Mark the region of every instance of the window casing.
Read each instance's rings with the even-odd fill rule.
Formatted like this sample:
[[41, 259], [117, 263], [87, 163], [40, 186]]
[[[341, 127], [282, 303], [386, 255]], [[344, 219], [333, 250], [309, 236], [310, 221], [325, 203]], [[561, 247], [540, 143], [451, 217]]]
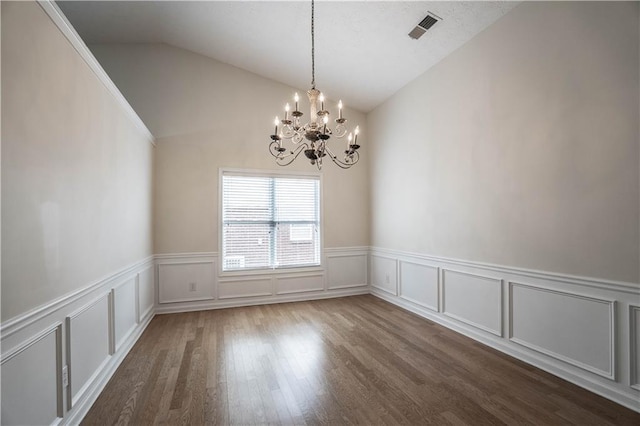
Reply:
[[277, 173], [221, 170], [221, 262], [222, 272], [250, 270], [273, 269], [320, 266], [321, 260], [320, 175], [283, 174]]

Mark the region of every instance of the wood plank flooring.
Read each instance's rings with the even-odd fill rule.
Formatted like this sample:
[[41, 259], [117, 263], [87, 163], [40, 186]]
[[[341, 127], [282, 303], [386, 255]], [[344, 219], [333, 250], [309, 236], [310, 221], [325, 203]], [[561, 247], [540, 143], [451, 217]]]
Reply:
[[587, 425], [640, 425], [639, 414], [372, 296], [366, 296], [156, 316], [116, 372], [83, 421], [87, 425], [205, 424], [236, 425], [263, 424], [407, 424], [474, 425], [518, 424], [549, 425], [568, 424]]

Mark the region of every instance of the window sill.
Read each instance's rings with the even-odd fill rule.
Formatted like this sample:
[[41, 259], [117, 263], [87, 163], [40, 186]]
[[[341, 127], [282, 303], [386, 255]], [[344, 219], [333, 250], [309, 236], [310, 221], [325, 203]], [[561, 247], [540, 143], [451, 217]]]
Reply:
[[219, 278], [228, 278], [250, 276], [262, 276], [285, 275], [294, 275], [316, 273], [324, 273], [325, 270], [323, 265], [319, 265], [315, 266], [306, 266], [285, 268], [273, 269], [251, 269], [227, 271], [219, 271]]

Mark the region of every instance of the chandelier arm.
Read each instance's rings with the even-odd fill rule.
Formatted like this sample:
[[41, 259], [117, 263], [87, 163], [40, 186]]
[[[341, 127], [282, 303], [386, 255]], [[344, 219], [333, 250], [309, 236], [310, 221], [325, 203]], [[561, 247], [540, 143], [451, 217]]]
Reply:
[[[352, 155], [352, 159], [347, 161], [342, 161], [327, 147], [325, 147], [325, 150], [328, 154], [332, 161], [342, 169], [348, 169], [359, 161], [359, 155], [357, 151], [354, 151]], [[346, 156], [345, 155], [345, 160], [351, 157]]]
[[297, 146], [297, 147], [294, 151], [290, 151], [289, 154], [284, 154], [280, 152], [276, 151], [279, 154], [274, 155], [274, 148], [276, 148], [271, 145], [278, 145], [277, 141], [270, 144], [270, 153], [276, 157], [276, 164], [280, 166], [287, 166], [294, 162], [304, 149], [309, 149], [308, 143], [303, 143]]

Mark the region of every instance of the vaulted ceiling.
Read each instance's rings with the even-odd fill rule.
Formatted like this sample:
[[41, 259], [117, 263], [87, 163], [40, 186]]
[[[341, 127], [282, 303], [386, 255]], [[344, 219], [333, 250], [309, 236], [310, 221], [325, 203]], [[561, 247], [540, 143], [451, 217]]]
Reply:
[[[516, 6], [518, 2], [392, 1], [317, 1], [315, 6], [316, 62], [316, 86], [330, 98], [341, 98], [349, 105], [364, 112], [370, 111], [402, 87], [437, 63]], [[165, 43], [192, 51], [300, 89], [309, 88], [311, 79], [310, 1], [65, 1], [58, 4], [74, 27], [88, 45], [102, 43]], [[417, 41], [407, 35], [426, 15], [429, 11], [442, 19]]]

